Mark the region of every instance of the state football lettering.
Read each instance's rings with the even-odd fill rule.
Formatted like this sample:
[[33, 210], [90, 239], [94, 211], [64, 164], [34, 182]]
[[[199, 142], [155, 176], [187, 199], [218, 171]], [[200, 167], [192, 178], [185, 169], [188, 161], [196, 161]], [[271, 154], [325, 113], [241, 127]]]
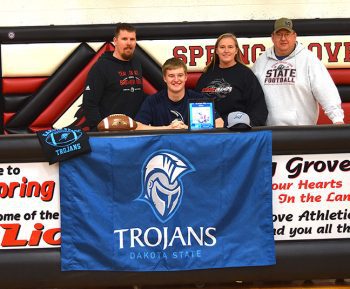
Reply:
[[266, 73], [266, 77], [295, 77], [296, 75], [296, 69], [289, 69], [285, 68], [283, 69], [272, 69], [267, 71]]
[[296, 69], [293, 69], [287, 68], [281, 65], [275, 69], [268, 70], [266, 73], [265, 82], [267, 84], [272, 83], [270, 84], [279, 83], [295, 83], [296, 71]]

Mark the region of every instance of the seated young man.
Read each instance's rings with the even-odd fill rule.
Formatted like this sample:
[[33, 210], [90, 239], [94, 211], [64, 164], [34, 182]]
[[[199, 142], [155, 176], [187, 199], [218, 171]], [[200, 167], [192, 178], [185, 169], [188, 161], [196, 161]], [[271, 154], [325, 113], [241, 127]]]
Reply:
[[[187, 78], [187, 67], [181, 59], [175, 58], [170, 58], [162, 66], [163, 79], [166, 84], [166, 88], [146, 98], [135, 118], [138, 125], [137, 130], [164, 129], [187, 129], [188, 121], [188, 100], [190, 99], [203, 98], [203, 95], [190, 89], [186, 89], [185, 85]], [[223, 121], [220, 117], [215, 120], [216, 127], [223, 127]]]

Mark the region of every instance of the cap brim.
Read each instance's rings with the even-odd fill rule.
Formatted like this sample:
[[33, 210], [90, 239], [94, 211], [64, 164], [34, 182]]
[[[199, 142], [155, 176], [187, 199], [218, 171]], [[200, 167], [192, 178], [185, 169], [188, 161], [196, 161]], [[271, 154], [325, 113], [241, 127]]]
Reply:
[[250, 125], [243, 123], [239, 123], [234, 125], [233, 125], [229, 127], [227, 125], [227, 128], [233, 131], [246, 130], [250, 130], [252, 127]]
[[294, 30], [290, 28], [285, 27], [281, 27], [276, 29], [272, 32], [274, 33], [278, 32], [280, 30], [286, 30], [290, 32], [294, 32]]

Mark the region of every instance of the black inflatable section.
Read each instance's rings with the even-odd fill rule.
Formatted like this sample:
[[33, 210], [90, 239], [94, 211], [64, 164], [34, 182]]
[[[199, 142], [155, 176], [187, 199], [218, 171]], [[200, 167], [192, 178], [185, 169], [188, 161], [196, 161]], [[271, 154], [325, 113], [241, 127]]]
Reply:
[[60, 253], [59, 249], [24, 250], [16, 252], [12, 250], [1, 252], [0, 269], [2, 287], [7, 289], [16, 288], [77, 288], [112, 288], [120, 286], [145, 285], [161, 285], [165, 287], [171, 285], [213, 283], [232, 283], [236, 281], [264, 281], [268, 282], [279, 281], [321, 279], [329, 279], [349, 277], [348, 260], [350, 256], [350, 242], [346, 240], [329, 240], [325, 241], [276, 242], [277, 266], [233, 268], [171, 272], [95, 272], [88, 271], [72, 272], [60, 272]]
[[4, 110], [6, 112], [16, 112], [30, 99], [31, 95], [29, 94], [18, 95], [13, 94], [11, 95], [4, 95], [4, 103], [5, 101]]
[[[3, 134], [4, 130], [4, 119], [5, 105], [5, 101], [1, 94], [0, 95], [0, 135]], [[1, 56], [0, 59], [0, 75], [2, 75], [2, 71]], [[0, 83], [0, 92], [2, 92], [2, 80]], [[0, 56], [1, 54], [1, 46], [0, 48]]]
[[[283, 155], [335, 153], [348, 153], [350, 146], [350, 125], [321, 125], [317, 126], [296, 126], [254, 127], [251, 131], [270, 130], [274, 133], [272, 135], [273, 143], [273, 155]], [[46, 160], [43, 154], [37, 137], [33, 134], [16, 134], [14, 135], [0, 135], [0, 163], [17, 162], [37, 162]], [[113, 133], [111, 132], [100, 133], [94, 132], [89, 133], [90, 136], [118, 136], [159, 134], [159, 131], [122, 131]], [[162, 134], [190, 133], [177, 130], [162, 130]], [[232, 131], [224, 129], [216, 129], [211, 133], [220, 133], [225, 132], [229, 133]], [[201, 133], [199, 132], [191, 132], [194, 133]]]
[[[5, 106], [5, 101], [3, 97], [0, 97], [0, 135], [3, 134], [4, 129], [3, 122], [4, 124], [3, 116], [4, 118]], [[0, 84], [0, 88], [1, 90], [1, 86]]]
[[[204, 38], [211, 37], [215, 38], [219, 35], [228, 31], [233, 32], [239, 37], [254, 37], [267, 36], [271, 35], [274, 20], [240, 20], [242, 21], [188, 22], [148, 23], [135, 23], [139, 40], [168, 39]], [[90, 41], [112, 41], [116, 24], [104, 24], [102, 25], [68, 25], [50, 26], [4, 27], [0, 28], [0, 43], [24, 43], [47, 42]], [[298, 35], [349, 35], [350, 18], [334, 18], [326, 19], [294, 19], [293, 22]], [[14, 39], [9, 36], [14, 34]]]
[[[88, 288], [139, 285], [162, 285], [208, 283], [229, 283], [237, 280], [246, 281], [281, 281], [311, 279], [338, 279], [350, 277], [349, 263], [350, 257], [350, 239], [339, 239], [335, 240], [287, 241], [276, 242], [276, 252], [277, 262], [276, 266], [232, 268], [205, 270], [169, 272], [98, 272], [94, 271], [60, 272], [60, 249], [4, 250], [0, 250], [0, 275], [1, 283], [4, 288]], [[350, 142], [350, 125], [331, 126], [323, 125], [321, 126], [287, 127], [265, 127], [253, 128], [253, 131], [271, 129], [273, 137], [273, 155], [292, 154], [340, 153], [349, 152]], [[45, 160], [36, 136], [32, 134], [20, 135], [0, 136], [0, 159], [2, 163], [21, 162], [33, 162]], [[133, 131], [120, 133], [89, 133], [90, 136], [118, 136], [155, 134], [158, 132], [139, 132]], [[214, 133], [222, 132], [235, 133], [225, 129], [219, 129], [212, 132]], [[166, 133], [189, 133], [187, 132], [163, 131]]]
[[337, 85], [337, 88], [339, 93], [341, 97], [342, 102], [350, 102], [350, 86], [342, 85]]
[[164, 83], [160, 66], [148, 55], [138, 46], [137, 47], [135, 51], [135, 56], [140, 60], [142, 67], [143, 75], [146, 76], [147, 80], [158, 90], [164, 88]]
[[36, 94], [33, 94], [27, 104], [18, 111], [6, 124], [6, 130], [11, 133], [18, 133], [25, 132], [24, 128], [29, 126], [30, 124], [55, 98], [66, 86], [87, 64], [95, 54], [95, 51], [85, 43], [79, 45], [79, 46], [52, 76], [39, 90]]

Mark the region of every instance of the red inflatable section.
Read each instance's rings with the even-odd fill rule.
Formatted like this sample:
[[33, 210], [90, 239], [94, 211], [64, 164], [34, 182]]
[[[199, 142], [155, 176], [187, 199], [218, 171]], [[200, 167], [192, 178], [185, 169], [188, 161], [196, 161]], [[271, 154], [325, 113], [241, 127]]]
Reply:
[[31, 131], [35, 131], [45, 129], [50, 129], [49, 124], [53, 124], [61, 115], [62, 113], [66, 111], [83, 92], [86, 78], [88, 73], [93, 65], [96, 61], [105, 51], [109, 51], [113, 50], [112, 44], [108, 43], [103, 46], [89, 63], [65, 88], [55, 99], [37, 118], [30, 126]]
[[[350, 124], [350, 103], [342, 103], [342, 107], [344, 111], [344, 121], [346, 124]], [[329, 119], [325, 114], [323, 110], [320, 108], [319, 112], [319, 116], [317, 124], [321, 125], [322, 124], [332, 124], [332, 123]]]
[[157, 90], [147, 79], [143, 78], [143, 89], [146, 94], [149, 95], [155, 94], [157, 91]]
[[349, 85], [350, 83], [350, 69], [328, 69], [329, 72], [335, 84], [340, 85]]
[[2, 85], [2, 90], [4, 95], [11, 94], [27, 94], [32, 93], [39, 89], [39, 88], [47, 79], [47, 77], [28, 78], [18, 77], [20, 78], [15, 77], [17, 78], [3, 78]]
[[4, 123], [5, 125], [7, 121], [12, 117], [14, 117], [12, 116], [16, 114], [14, 113], [4, 113]]
[[187, 77], [186, 87], [190, 89], [194, 89], [196, 85], [198, 80], [202, 73], [198, 72], [191, 72], [193, 73], [188, 73], [188, 79]]

